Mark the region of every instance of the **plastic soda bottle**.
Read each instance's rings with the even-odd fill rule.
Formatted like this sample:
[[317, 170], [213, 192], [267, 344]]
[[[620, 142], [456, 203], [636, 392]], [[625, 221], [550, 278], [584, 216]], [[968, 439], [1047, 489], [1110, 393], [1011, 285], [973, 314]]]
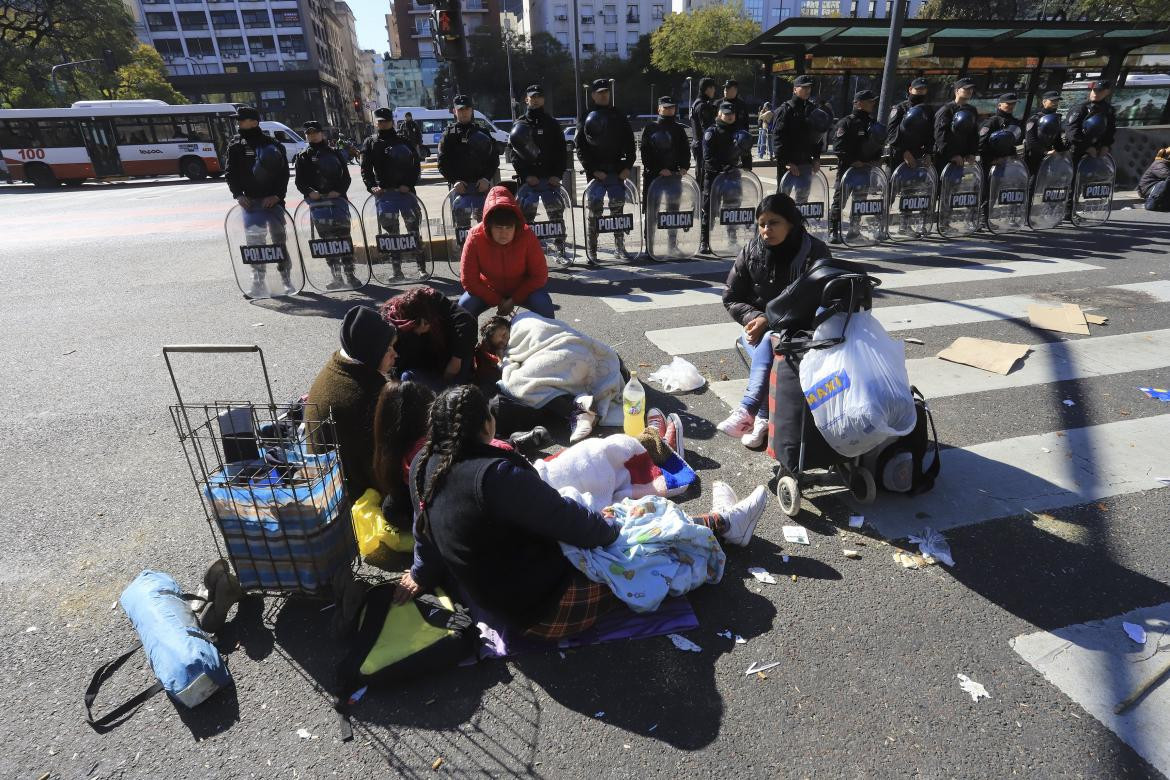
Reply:
[[622, 400], [624, 416], [623, 430], [625, 434], [635, 437], [642, 433], [645, 428], [645, 390], [637, 378], [636, 372], [631, 372], [631, 377], [623, 389]]

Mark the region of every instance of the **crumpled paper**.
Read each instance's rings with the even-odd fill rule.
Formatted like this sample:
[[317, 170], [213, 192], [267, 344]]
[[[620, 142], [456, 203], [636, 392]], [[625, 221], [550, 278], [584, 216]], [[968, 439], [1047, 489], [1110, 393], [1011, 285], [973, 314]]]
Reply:
[[1147, 639], [1147, 634], [1145, 628], [1139, 625], [1129, 622], [1123, 622], [1122, 627], [1131, 640], [1143, 646]]
[[668, 634], [668, 637], [677, 648], [684, 651], [697, 652], [701, 652], [702, 648], [690, 640], [678, 634]]
[[954, 562], [948, 542], [942, 534], [927, 526], [919, 535], [913, 535], [909, 537], [909, 541], [919, 545], [919, 550], [922, 555], [931, 557], [953, 568]]
[[971, 695], [973, 701], [977, 701], [981, 698], [990, 698], [990, 695], [983, 685], [973, 680], [964, 674], [960, 673], [956, 675], [960, 682], [960, 687], [966, 692]]

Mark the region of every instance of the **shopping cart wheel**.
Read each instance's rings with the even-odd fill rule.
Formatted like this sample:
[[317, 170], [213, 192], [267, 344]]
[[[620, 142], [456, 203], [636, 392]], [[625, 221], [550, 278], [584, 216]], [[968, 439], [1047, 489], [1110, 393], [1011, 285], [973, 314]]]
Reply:
[[876, 484], [872, 473], [866, 468], [862, 466], [854, 466], [849, 473], [849, 489], [856, 500], [862, 504], [870, 504], [876, 499]]
[[795, 517], [799, 512], [801, 501], [801, 491], [797, 481], [792, 475], [783, 475], [778, 479], [776, 492], [782, 512], [789, 517]]

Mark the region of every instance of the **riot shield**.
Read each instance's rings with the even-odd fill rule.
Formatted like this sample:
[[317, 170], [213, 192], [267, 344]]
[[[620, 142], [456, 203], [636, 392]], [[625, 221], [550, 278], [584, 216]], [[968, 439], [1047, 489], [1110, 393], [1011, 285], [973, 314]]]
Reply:
[[830, 193], [828, 181], [824, 173], [818, 170], [814, 171], [811, 164], [798, 165], [799, 175], [795, 176], [786, 171], [778, 183], [778, 191], [792, 197], [806, 221], [806, 228], [810, 234], [825, 242], [829, 241], [829, 201]]
[[978, 230], [981, 219], [980, 198], [982, 187], [982, 172], [979, 166], [974, 163], [957, 166], [949, 162], [944, 168], [940, 177], [940, 185], [937, 230], [940, 236], [952, 238], [970, 235]]
[[1078, 226], [1088, 226], [1102, 224], [1108, 220], [1111, 212], [1112, 197], [1116, 172], [1115, 165], [1111, 155], [1093, 157], [1085, 156], [1078, 162], [1074, 186], [1074, 198], [1072, 216], [1073, 223]]
[[988, 189], [988, 205], [987, 222], [989, 230], [994, 233], [1005, 233], [1022, 229], [1026, 223], [1028, 185], [1029, 173], [1023, 162], [1016, 158], [1010, 157], [992, 167], [989, 174]]
[[888, 212], [887, 238], [895, 242], [922, 238], [930, 232], [933, 220], [933, 205], [938, 183], [936, 171], [930, 164], [922, 162], [912, 167], [903, 162], [893, 172], [890, 182], [890, 194]]
[[233, 272], [238, 286], [246, 299], [259, 299], [298, 294], [304, 286], [304, 273], [294, 223], [288, 212], [280, 204], [266, 209], [257, 204], [248, 209], [236, 204], [225, 217], [225, 234]]
[[463, 247], [471, 228], [482, 221], [486, 193], [474, 192], [457, 193], [451, 189], [443, 201], [442, 222], [447, 253], [447, 264], [452, 273], [458, 276]]
[[366, 242], [361, 216], [355, 207], [345, 198], [305, 200], [295, 209], [294, 218], [306, 280], [310, 287], [320, 292], [358, 290], [370, 281], [371, 269], [365, 252]]
[[517, 192], [516, 199], [528, 223], [540, 242], [546, 258], [566, 266], [572, 263], [575, 244], [574, 225], [571, 216], [571, 203], [567, 191], [562, 187], [553, 188], [545, 180], [534, 187], [522, 185]]
[[848, 168], [840, 187], [841, 206], [841, 239], [845, 245], [852, 248], [876, 245], [885, 233], [888, 182], [884, 169], [877, 163]]
[[626, 262], [641, 253], [642, 233], [641, 214], [637, 190], [630, 180], [623, 181], [615, 175], [609, 175], [605, 181], [591, 180], [584, 190], [581, 203], [582, 219], [586, 231], [585, 241], [587, 261], [590, 265], [602, 262]]
[[1065, 153], [1049, 154], [1041, 161], [1033, 184], [1028, 216], [1029, 226], [1035, 230], [1051, 229], [1061, 224], [1066, 214], [1069, 195], [1073, 184], [1074, 172], [1071, 161]]
[[363, 206], [364, 224], [369, 226], [374, 239], [368, 248], [374, 278], [381, 284], [414, 283], [428, 279], [433, 275], [432, 245], [428, 215], [424, 205], [413, 193], [394, 190], [385, 190], [377, 195], [369, 195]]
[[709, 242], [713, 254], [719, 257], [728, 258], [736, 256], [742, 247], [748, 243], [756, 233], [755, 220], [755, 210], [763, 196], [762, 184], [754, 173], [738, 168], [733, 168], [716, 176], [710, 187], [709, 217], [710, 221]]
[[658, 261], [686, 259], [695, 256], [698, 252], [701, 236], [701, 194], [697, 182], [689, 175], [657, 176], [649, 186], [647, 193], [645, 222], [647, 235], [646, 250], [652, 259]]

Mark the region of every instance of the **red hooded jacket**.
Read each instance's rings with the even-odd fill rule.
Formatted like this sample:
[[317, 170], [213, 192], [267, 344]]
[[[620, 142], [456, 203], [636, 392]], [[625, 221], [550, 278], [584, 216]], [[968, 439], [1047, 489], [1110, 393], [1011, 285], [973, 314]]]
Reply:
[[[493, 306], [509, 296], [517, 304], [525, 303], [530, 293], [546, 286], [548, 278], [547, 263], [539, 240], [528, 225], [516, 201], [505, 187], [496, 186], [487, 194], [483, 214], [483, 221], [471, 229], [463, 249], [459, 280], [466, 291]], [[510, 244], [506, 245], [497, 244], [488, 233], [486, 222], [490, 213], [497, 209], [510, 209], [517, 215], [519, 225]]]

